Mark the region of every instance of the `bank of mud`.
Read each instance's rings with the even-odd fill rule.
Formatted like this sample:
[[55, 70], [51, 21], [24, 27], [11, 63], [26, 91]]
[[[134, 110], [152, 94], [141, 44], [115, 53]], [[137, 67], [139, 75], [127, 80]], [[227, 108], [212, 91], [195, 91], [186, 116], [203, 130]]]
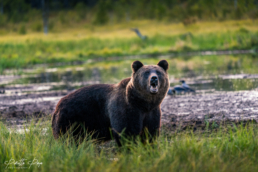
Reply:
[[[218, 126], [222, 123], [238, 123], [251, 121], [258, 122], [258, 93], [257, 89], [252, 91], [226, 92], [220, 92], [208, 94], [184, 95], [171, 96], [167, 95], [161, 106], [163, 116], [161, 120], [162, 125], [167, 127], [171, 130], [184, 129], [191, 127], [195, 129], [199, 128], [203, 129], [208, 125]], [[44, 117], [49, 120], [54, 110], [57, 103], [63, 96], [67, 95], [71, 91], [52, 91], [52, 92], [12, 95], [0, 95], [0, 111], [1, 119], [7, 126], [16, 126], [21, 127], [28, 123], [32, 119], [38, 119]]]
[[162, 119], [162, 124], [168, 127], [172, 130], [178, 129], [185, 129], [189, 127], [195, 129], [199, 128], [204, 129], [208, 125], [211, 127], [217, 127], [221, 124], [235, 124], [251, 122], [258, 123], [258, 92], [254, 90], [252, 91], [226, 92], [222, 92], [213, 94], [208, 94], [184, 96], [178, 96], [174, 98], [170, 96], [167, 96], [161, 106], [163, 114]]

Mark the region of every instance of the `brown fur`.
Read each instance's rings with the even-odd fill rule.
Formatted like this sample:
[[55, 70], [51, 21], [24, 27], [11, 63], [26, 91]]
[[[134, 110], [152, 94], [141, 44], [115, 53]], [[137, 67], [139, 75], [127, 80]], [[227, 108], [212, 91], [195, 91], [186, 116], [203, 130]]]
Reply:
[[[144, 129], [146, 128], [152, 137], [156, 137], [159, 131], [161, 114], [160, 105], [168, 90], [169, 82], [167, 74], [168, 64], [164, 59], [156, 65], [144, 65], [138, 61], [133, 62], [132, 67], [133, 72], [131, 77], [123, 80], [120, 83], [111, 85], [105, 84], [98, 84], [85, 87], [78, 90], [62, 98], [57, 105], [52, 118], [52, 128], [54, 137], [57, 139], [69, 129], [71, 125], [76, 124], [73, 135], [84, 134], [83, 129], [87, 130], [87, 132], [95, 132], [92, 136], [94, 138], [105, 141], [110, 140], [112, 133], [115, 138], [119, 146], [121, 146], [120, 134], [124, 129], [124, 134], [127, 136], [133, 136], [142, 135]], [[158, 77], [158, 92], [155, 94], [150, 93], [150, 81], [152, 76]]]

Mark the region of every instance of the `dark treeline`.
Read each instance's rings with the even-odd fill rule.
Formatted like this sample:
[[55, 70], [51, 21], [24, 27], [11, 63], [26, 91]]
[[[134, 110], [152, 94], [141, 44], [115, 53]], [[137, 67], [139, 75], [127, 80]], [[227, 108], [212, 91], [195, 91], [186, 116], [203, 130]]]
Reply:
[[258, 17], [258, 0], [0, 0], [0, 26], [4, 26], [4, 23], [13, 22], [13, 23], [26, 22], [32, 19], [37, 15], [43, 17], [43, 21], [47, 22], [47, 18], [56, 15], [61, 12], [73, 11], [78, 14], [79, 18], [82, 20], [88, 20], [95, 24], [104, 24], [110, 22], [118, 22], [139, 19], [150, 19], [174, 21], [180, 21], [187, 25], [199, 20], [216, 20], [239, 19], [247, 18], [254, 19]]

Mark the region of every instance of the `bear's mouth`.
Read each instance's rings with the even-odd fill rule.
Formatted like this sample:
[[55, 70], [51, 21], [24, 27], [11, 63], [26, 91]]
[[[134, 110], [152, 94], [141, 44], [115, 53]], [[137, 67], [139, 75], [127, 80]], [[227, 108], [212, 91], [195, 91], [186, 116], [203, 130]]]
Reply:
[[158, 92], [158, 88], [157, 84], [151, 84], [150, 87], [150, 91], [152, 94], [156, 94]]
[[156, 94], [158, 91], [158, 77], [156, 76], [152, 76], [150, 80], [150, 93], [152, 94]]

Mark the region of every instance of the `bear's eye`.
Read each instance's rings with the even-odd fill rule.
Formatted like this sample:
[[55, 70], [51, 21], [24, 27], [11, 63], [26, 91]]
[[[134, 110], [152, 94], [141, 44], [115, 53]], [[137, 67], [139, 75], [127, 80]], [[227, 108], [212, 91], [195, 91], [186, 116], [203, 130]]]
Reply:
[[157, 75], [161, 75], [162, 74], [158, 71], [156, 71]]
[[148, 77], [150, 73], [149, 71], [146, 71], [144, 74], [145, 77]]

